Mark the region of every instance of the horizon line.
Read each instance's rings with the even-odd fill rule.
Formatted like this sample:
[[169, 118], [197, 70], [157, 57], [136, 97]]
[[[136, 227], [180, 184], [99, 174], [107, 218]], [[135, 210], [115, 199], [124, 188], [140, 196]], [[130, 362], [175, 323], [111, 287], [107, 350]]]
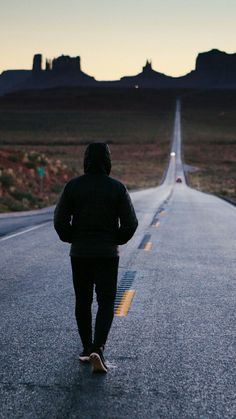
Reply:
[[[153, 71], [158, 73], [175, 79], [183, 77], [192, 72], [196, 70], [196, 62], [199, 55], [209, 53], [215, 51], [229, 56], [236, 55], [236, 52], [230, 53], [221, 50], [217, 48], [212, 48], [212, 49], [204, 51], [198, 52], [195, 59], [195, 68], [192, 68], [189, 72], [182, 74], [178, 76], [174, 76], [154, 69], [152, 67], [152, 59], [147, 59], [146, 57], [145, 64], [142, 68], [141, 72], [142, 72], [143, 68], [148, 64], [150, 64]], [[96, 76], [92, 76], [96, 81], [101, 82], [110, 82], [118, 81], [125, 77], [133, 77], [141, 73], [139, 72], [131, 75], [124, 75], [117, 79], [97, 79]], [[10, 68], [2, 70], [0, 74], [1, 77], [3, 73], [10, 71], [32, 71], [33, 69], [31, 65], [31, 68]], [[72, 56], [63, 53], [57, 57], [53, 57], [52, 59], [47, 58], [47, 57], [44, 59], [46, 64], [47, 61], [52, 61], [60, 57], [80, 58], [81, 60], [81, 55]], [[43, 53], [35, 53], [33, 56], [33, 60], [36, 55], [41, 55], [41, 57], [43, 57]], [[42, 72], [46, 71], [46, 65], [42, 70]], [[91, 75], [87, 73], [86, 73], [84, 74]], [[80, 71], [84, 72], [82, 69]]]

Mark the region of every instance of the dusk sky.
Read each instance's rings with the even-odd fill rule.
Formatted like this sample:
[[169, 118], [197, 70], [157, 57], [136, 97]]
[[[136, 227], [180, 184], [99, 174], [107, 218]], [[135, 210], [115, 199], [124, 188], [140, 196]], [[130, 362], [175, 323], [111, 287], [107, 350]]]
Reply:
[[236, 52], [236, 0], [84, 0], [0, 0], [0, 29], [1, 39], [0, 72], [7, 69], [30, 69], [32, 64], [32, 58], [35, 53], [42, 53], [44, 58], [53, 58], [62, 54], [74, 56], [81, 55], [82, 69], [99, 80], [106, 80], [117, 79], [125, 75], [133, 75], [139, 73], [147, 58], [151, 59], [155, 70], [174, 76], [184, 75], [195, 67], [195, 60], [198, 53], [215, 48], [231, 53]]

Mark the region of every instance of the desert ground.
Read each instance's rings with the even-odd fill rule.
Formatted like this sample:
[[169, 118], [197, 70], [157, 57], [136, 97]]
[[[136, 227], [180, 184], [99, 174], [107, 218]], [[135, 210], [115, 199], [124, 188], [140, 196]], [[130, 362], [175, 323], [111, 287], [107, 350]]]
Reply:
[[193, 166], [193, 171], [188, 172], [187, 176], [189, 185], [201, 191], [208, 192], [236, 202], [236, 91], [218, 91], [196, 92], [194, 94], [183, 97], [182, 112], [183, 150], [185, 163]]
[[[183, 158], [186, 164], [188, 183], [195, 188], [231, 199], [236, 201], [236, 93], [224, 91], [214, 92], [185, 92], [127, 89], [123, 90], [109, 89], [81, 90], [55, 89], [51, 91], [15, 93], [0, 99], [0, 212], [34, 209], [55, 204], [63, 187], [69, 178], [83, 174], [83, 155], [86, 145], [93, 141], [108, 141], [111, 150], [113, 166], [111, 175], [125, 183], [130, 190], [160, 185], [168, 161], [174, 118], [175, 101], [177, 96], [182, 96]], [[43, 180], [39, 175], [39, 167], [45, 168]]]

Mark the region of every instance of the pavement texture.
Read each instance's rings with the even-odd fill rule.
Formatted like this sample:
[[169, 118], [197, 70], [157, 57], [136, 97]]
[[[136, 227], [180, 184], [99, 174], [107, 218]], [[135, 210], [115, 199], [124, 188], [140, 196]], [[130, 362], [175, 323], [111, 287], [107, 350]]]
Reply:
[[53, 215], [54, 207], [51, 207], [37, 210], [22, 212], [6, 213], [0, 214], [0, 237], [13, 233], [19, 232], [30, 226], [35, 226], [43, 223], [48, 221], [52, 221]]
[[[165, 182], [161, 187], [133, 193], [132, 197], [140, 223], [137, 233], [128, 245], [121, 247], [119, 283], [126, 274], [132, 272], [133, 280], [131, 287], [135, 294], [127, 317], [115, 317], [105, 352], [109, 370], [106, 375], [93, 375], [89, 365], [81, 364], [78, 357], [81, 347], [74, 317], [74, 299], [67, 245], [59, 242], [51, 224], [45, 224], [37, 229], [0, 242], [1, 279], [0, 372], [0, 419], [37, 418], [43, 419], [118, 418], [236, 418], [235, 381], [235, 300], [236, 208], [218, 198], [192, 190], [183, 182], [179, 184], [175, 183], [175, 176], [183, 176], [180, 155], [180, 111], [177, 106], [173, 144], [177, 154], [171, 161]], [[151, 245], [147, 248], [139, 246], [146, 234]]]

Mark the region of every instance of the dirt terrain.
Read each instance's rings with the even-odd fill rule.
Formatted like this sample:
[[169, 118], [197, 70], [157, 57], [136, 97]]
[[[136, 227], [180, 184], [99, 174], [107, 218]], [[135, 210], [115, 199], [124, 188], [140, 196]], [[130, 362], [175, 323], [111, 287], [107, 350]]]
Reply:
[[215, 194], [224, 198], [232, 200], [236, 203], [236, 91], [217, 91], [215, 92], [200, 92], [183, 98], [182, 112], [184, 159], [186, 163], [195, 167], [197, 170], [188, 173], [188, 180], [191, 186], [199, 190]]
[[[111, 147], [113, 165], [111, 175], [123, 181], [129, 189], [146, 188], [160, 183], [167, 164], [173, 127], [176, 96], [182, 96], [183, 157], [188, 169], [187, 177], [190, 185], [200, 190], [216, 194], [236, 201], [236, 92], [225, 91], [189, 92], [165, 91], [134, 89], [54, 89], [50, 91], [16, 93], [0, 99], [0, 212], [44, 207], [55, 203], [63, 186], [68, 179], [83, 173], [83, 155], [86, 145], [93, 141], [107, 141]], [[44, 169], [44, 178], [40, 178], [39, 167]]]

